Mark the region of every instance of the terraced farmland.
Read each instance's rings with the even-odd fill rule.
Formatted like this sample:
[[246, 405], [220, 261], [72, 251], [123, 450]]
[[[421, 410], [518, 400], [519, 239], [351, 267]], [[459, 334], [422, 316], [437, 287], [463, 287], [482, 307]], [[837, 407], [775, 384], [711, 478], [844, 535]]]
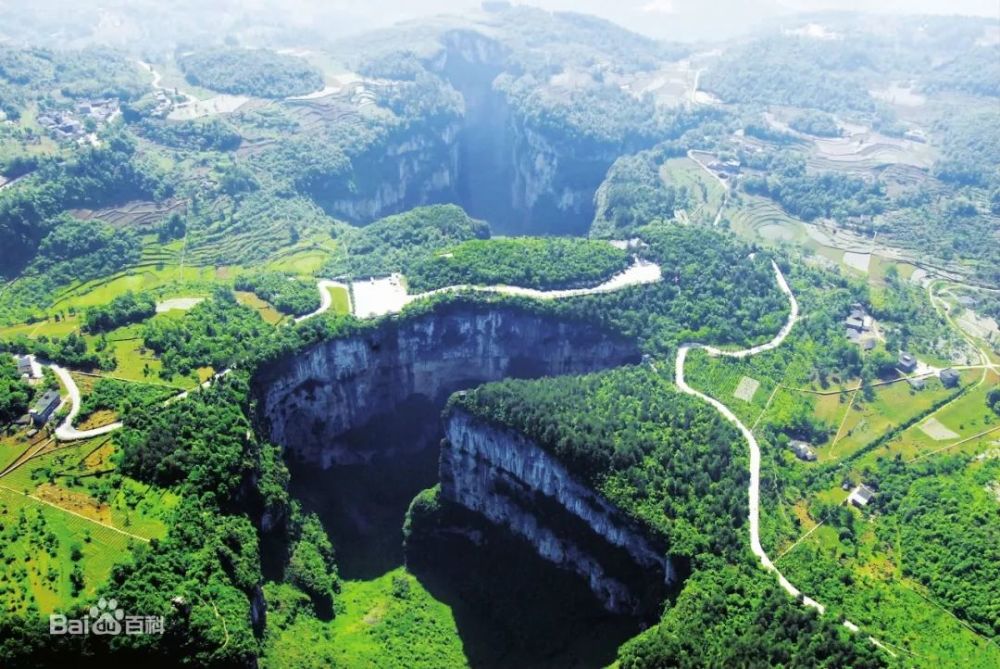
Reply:
[[159, 223], [173, 213], [183, 213], [186, 208], [185, 200], [173, 199], [162, 203], [140, 200], [129, 202], [118, 206], [95, 210], [76, 210], [72, 213], [78, 218], [86, 220], [93, 219], [101, 220], [117, 228], [128, 229], [144, 226], [152, 226]]

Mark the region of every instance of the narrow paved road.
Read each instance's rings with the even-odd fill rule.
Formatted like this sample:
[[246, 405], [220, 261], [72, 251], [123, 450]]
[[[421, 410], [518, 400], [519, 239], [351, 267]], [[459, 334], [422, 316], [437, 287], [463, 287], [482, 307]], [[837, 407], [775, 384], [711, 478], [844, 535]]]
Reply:
[[[803, 605], [813, 608], [821, 614], [825, 613], [825, 606], [804, 594], [789, 581], [774, 564], [761, 545], [759, 533], [760, 477], [760, 446], [751, 430], [723, 403], [689, 386], [684, 378], [684, 366], [688, 352], [697, 349], [706, 350], [710, 355], [738, 358], [746, 358], [776, 348], [782, 344], [799, 320], [800, 312], [798, 303], [778, 265], [772, 260], [772, 264], [779, 287], [789, 300], [790, 312], [786, 323], [772, 339], [764, 344], [741, 350], [731, 351], [696, 343], [684, 343], [678, 350], [675, 365], [675, 383], [681, 391], [706, 401], [718, 410], [723, 416], [737, 427], [748, 443], [750, 451], [750, 473], [748, 515], [752, 551], [767, 570], [775, 574], [782, 588], [793, 597], [799, 599]], [[877, 639], [869, 635], [868, 641], [896, 657], [894, 653]], [[861, 630], [855, 623], [845, 619], [842, 625], [852, 632], [857, 633]]]
[[723, 403], [689, 386], [685, 380], [684, 368], [688, 351], [701, 349], [714, 356], [745, 358], [776, 348], [784, 342], [799, 318], [799, 305], [777, 264], [772, 262], [778, 284], [789, 300], [790, 310], [788, 319], [776, 336], [766, 343], [743, 350], [729, 351], [706, 345], [688, 342], [679, 347], [675, 364], [675, 383], [682, 392], [700, 398], [713, 406], [742, 433], [748, 443], [750, 451], [749, 516], [751, 548], [766, 569], [775, 573], [782, 587], [793, 597], [801, 597], [803, 603], [823, 613], [826, 609], [823, 605], [804, 595], [778, 570], [762, 547], [759, 536], [760, 462], [761, 458], [759, 445], [751, 430]]
[[56, 429], [55, 434], [56, 439], [60, 441], [71, 441], [91, 438], [107, 434], [122, 427], [122, 422], [115, 422], [94, 429], [81, 431], [73, 427], [73, 423], [79, 413], [81, 406], [81, 394], [69, 371], [52, 363], [50, 367], [68, 391], [71, 408], [69, 413]]
[[[635, 263], [627, 270], [599, 286], [581, 289], [545, 291], [508, 286], [452, 286], [417, 295], [407, 296], [407, 302], [445, 292], [451, 292], [466, 289], [528, 296], [540, 299], [557, 299], [619, 290], [628, 286], [659, 281], [662, 275], [659, 266], [636, 258]], [[123, 427], [120, 421], [89, 430], [79, 430], [72, 426], [81, 409], [81, 394], [69, 371], [55, 364], [48, 364], [69, 393], [70, 412], [55, 430], [54, 437], [59, 441], [72, 441], [88, 439], [105, 435]], [[329, 311], [333, 303], [330, 288], [343, 288], [350, 293], [348, 284], [329, 280], [319, 280], [316, 285], [321, 297], [320, 307], [314, 312], [295, 318], [296, 324]], [[200, 386], [206, 387], [219, 378], [228, 374], [230, 370], [226, 369], [216, 374]], [[188, 396], [189, 392], [185, 391], [167, 400], [167, 404]], [[354, 313], [354, 304], [349, 306]]]
[[586, 288], [544, 290], [506, 285], [479, 286], [468, 284], [450, 286], [407, 297], [409, 302], [443, 293], [467, 290], [529, 297], [542, 300], [567, 298], [613, 292], [629, 286], [658, 282], [663, 276], [659, 265], [637, 257], [628, 268], [599, 285]]
[[[319, 280], [316, 285], [320, 295], [321, 301], [320, 307], [311, 313], [300, 316], [294, 319], [296, 323], [301, 322], [322, 314], [328, 311], [332, 307], [333, 301], [330, 289], [341, 288], [348, 292], [348, 300], [350, 300], [350, 290], [347, 284], [335, 281], [327, 280]], [[350, 307], [349, 303], [349, 311], [353, 311]]]

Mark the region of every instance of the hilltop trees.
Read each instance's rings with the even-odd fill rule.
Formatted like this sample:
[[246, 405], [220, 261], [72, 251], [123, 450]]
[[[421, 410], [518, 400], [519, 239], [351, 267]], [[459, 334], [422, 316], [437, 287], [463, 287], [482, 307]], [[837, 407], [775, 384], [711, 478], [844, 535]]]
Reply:
[[140, 322], [155, 315], [156, 311], [156, 303], [153, 297], [147, 294], [139, 294], [128, 291], [113, 298], [109, 303], [87, 309], [83, 318], [85, 330], [92, 333], [109, 331], [127, 324]]
[[[123, 133], [115, 133], [106, 138], [102, 146], [85, 148], [63, 163], [47, 162], [17, 187], [0, 191], [0, 275], [14, 277], [29, 264], [46, 235], [54, 235], [46, 245], [48, 257], [43, 257], [37, 271], [46, 271], [58, 261], [63, 261], [67, 270], [89, 273], [108, 271], [108, 267], [133, 257], [136, 246], [117, 238], [105, 227], [94, 221], [80, 222], [67, 217], [57, 217], [60, 212], [73, 207], [96, 207], [109, 202], [148, 197], [159, 200], [171, 191], [164, 176], [136, 159], [134, 141]], [[84, 260], [77, 257], [80, 252], [95, 253], [100, 249], [105, 250], [92, 259]], [[61, 233], [57, 229], [66, 223], [70, 229]]]
[[186, 55], [179, 61], [186, 78], [190, 83], [226, 93], [251, 95], [269, 98], [281, 98], [309, 93], [323, 88], [323, 77], [320, 71], [301, 58], [264, 49], [220, 48]]
[[10, 356], [0, 353], [0, 426], [8, 424], [26, 413], [31, 395], [30, 387], [21, 379], [13, 360]]
[[417, 292], [459, 284], [504, 284], [544, 290], [571, 288], [595, 285], [626, 269], [629, 263], [628, 253], [605, 242], [560, 238], [525, 238], [470, 240], [428, 255], [414, 264], [407, 276], [410, 288]]
[[320, 307], [320, 298], [315, 285], [308, 284], [283, 274], [274, 272], [264, 272], [240, 276], [235, 283], [235, 289], [253, 292], [262, 299], [270, 303], [279, 311], [286, 314], [298, 316], [312, 312]]
[[870, 669], [885, 666], [873, 645], [855, 638], [833, 620], [820, 617], [815, 611], [789, 599], [769, 575], [744, 565], [714, 565], [708, 569], [701, 570], [689, 580], [676, 602], [667, 611], [660, 623], [624, 645], [619, 652], [619, 662], [623, 669], [652, 669], [663, 667], [694, 669], [729, 666], [810, 667], [833, 669], [844, 667]]

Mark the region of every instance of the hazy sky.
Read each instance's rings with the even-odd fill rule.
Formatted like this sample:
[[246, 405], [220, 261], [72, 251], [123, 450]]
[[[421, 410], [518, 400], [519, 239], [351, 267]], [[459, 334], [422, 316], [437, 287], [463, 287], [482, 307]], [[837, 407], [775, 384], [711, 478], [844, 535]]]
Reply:
[[[609, 19], [633, 30], [657, 37], [677, 39], [709, 39], [746, 31], [763, 18], [768, 19], [787, 13], [802, 11], [841, 10], [914, 14], [919, 13], [980, 15], [1000, 18], [1000, 0], [523, 0], [514, 4], [529, 4], [552, 10], [568, 10], [592, 14]], [[358, 26], [370, 27], [435, 13], [459, 13], [479, 6], [479, 0], [368, 0], [362, 3], [355, 0], [334, 0], [325, 4], [352, 16]]]
[[[248, 40], [270, 28], [298, 30], [327, 38], [337, 38], [433, 14], [462, 14], [479, 8], [479, 0], [0, 0], [0, 38], [5, 35], [28, 41], [49, 40], [63, 47], [92, 43], [160, 48], [184, 39], [196, 40], [213, 30], [242, 33]], [[1000, 0], [514, 0], [516, 4], [530, 4], [550, 10], [569, 10], [601, 16], [637, 32], [664, 39], [690, 41], [721, 41], [759, 28], [764, 20], [773, 23], [784, 15], [798, 11], [841, 10], [902, 13], [968, 14], [1000, 18]]]

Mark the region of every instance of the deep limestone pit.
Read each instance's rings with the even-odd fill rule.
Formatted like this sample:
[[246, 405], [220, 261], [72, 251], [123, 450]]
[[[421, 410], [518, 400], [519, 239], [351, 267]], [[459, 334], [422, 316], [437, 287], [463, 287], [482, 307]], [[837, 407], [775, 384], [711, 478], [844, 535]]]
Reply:
[[[441, 412], [451, 393], [501, 379], [585, 373], [640, 361], [637, 343], [591, 323], [566, 320], [509, 306], [445, 303], [428, 313], [389, 319], [358, 334], [322, 342], [266, 366], [254, 377], [260, 418], [272, 442], [282, 446], [292, 473], [292, 491], [308, 509], [319, 512], [336, 545], [341, 573], [345, 578], [372, 579], [408, 561], [438, 567], [427, 579], [429, 590], [464, 570], [470, 583], [506, 577], [469, 570], [472, 562], [505, 566], [514, 582], [530, 571], [539, 579], [536, 590], [561, 581], [559, 597], [575, 597], [576, 615], [591, 621], [610, 614], [629, 618], [630, 623], [611, 622], [621, 629], [620, 642], [635, 632], [634, 622], [655, 615], [667, 585], [677, 578], [664, 546], [644, 534], [604, 499], [572, 476], [554, 457], [518, 434], [492, 426], [458, 411]], [[403, 521], [413, 496], [439, 482], [442, 500], [453, 508], [436, 550], [425, 541], [403, 553]], [[457, 599], [495, 597], [463, 588]], [[520, 594], [525, 608], [536, 594]], [[467, 555], [446, 567], [449, 557]]]

